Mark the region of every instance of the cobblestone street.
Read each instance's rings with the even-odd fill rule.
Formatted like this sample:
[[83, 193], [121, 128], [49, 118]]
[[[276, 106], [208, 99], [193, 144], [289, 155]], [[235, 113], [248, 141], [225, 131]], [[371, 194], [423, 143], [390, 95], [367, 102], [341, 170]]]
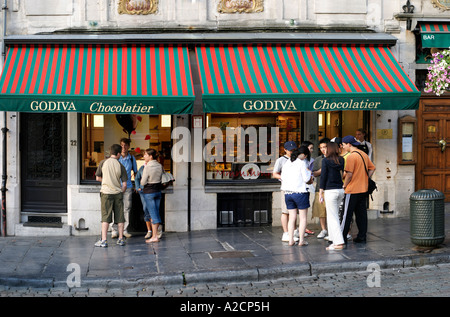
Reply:
[[267, 297], [317, 297], [384, 297], [399, 296], [403, 297], [426, 296], [433, 296], [446, 297], [450, 296], [450, 264], [439, 264], [441, 265], [426, 266], [414, 268], [388, 269], [378, 271], [325, 274], [314, 276], [297, 278], [297, 279], [239, 283], [190, 285], [182, 286], [159, 286], [155, 287], [150, 285], [130, 289], [120, 288], [89, 288], [77, 287], [69, 289], [65, 287], [51, 288], [12, 287], [0, 286], [0, 297], [7, 297], [252, 297], [256, 298]]

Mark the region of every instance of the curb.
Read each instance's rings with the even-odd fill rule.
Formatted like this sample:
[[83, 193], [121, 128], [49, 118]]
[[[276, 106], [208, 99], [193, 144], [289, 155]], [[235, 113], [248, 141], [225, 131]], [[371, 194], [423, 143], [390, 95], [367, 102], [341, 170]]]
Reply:
[[[416, 267], [435, 264], [450, 263], [450, 254], [432, 254], [428, 255], [406, 256], [401, 258], [377, 259], [362, 261], [338, 262], [301, 262], [297, 264], [293, 264], [270, 267], [231, 270], [211, 271], [185, 272], [157, 275], [146, 277], [114, 278], [82, 278], [80, 287], [87, 288], [106, 288], [110, 289], [139, 287], [148, 285], [169, 286], [178, 286], [207, 283], [225, 283], [248, 282], [257, 282], [290, 278], [317, 276], [323, 274], [328, 274], [350, 272], [360, 272], [365, 271], [370, 272], [374, 270], [369, 268], [374, 263], [378, 265], [380, 269]], [[65, 280], [50, 278], [8, 277], [0, 277], [0, 285], [4, 286], [19, 287], [48, 288], [69, 288]]]

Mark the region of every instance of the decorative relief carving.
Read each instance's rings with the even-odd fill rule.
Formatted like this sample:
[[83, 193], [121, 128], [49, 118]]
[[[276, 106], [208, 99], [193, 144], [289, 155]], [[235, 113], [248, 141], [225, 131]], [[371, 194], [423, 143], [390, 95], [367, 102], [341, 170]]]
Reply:
[[450, 10], [450, 0], [431, 0], [431, 1], [434, 6], [444, 10]]
[[119, 14], [142, 15], [155, 14], [158, 8], [158, 0], [119, 0], [118, 9]]
[[264, 11], [264, 0], [220, 0], [219, 2], [217, 11], [220, 13], [255, 13]]

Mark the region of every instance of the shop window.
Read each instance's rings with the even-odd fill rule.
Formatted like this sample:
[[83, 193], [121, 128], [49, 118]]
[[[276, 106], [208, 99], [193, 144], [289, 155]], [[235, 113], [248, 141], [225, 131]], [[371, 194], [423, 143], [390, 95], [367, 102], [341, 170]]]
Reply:
[[[331, 139], [338, 136], [343, 137], [347, 135], [355, 135], [356, 129], [363, 128], [368, 131], [368, 124], [370, 116], [370, 113], [366, 111], [330, 111], [328, 112], [319, 112], [318, 117], [318, 133], [319, 139], [326, 137]], [[366, 136], [368, 139], [369, 135]]]
[[120, 139], [125, 137], [131, 139], [130, 152], [136, 159], [138, 168], [144, 163], [143, 156], [144, 150], [151, 147], [160, 153], [159, 161], [164, 166], [165, 170], [171, 172], [172, 163], [171, 156], [171, 116], [151, 115], [113, 115], [91, 114], [81, 114], [80, 126], [81, 140], [81, 181], [90, 181], [95, 180], [95, 173], [99, 163], [103, 159], [108, 156], [110, 146], [115, 143], [120, 144]]
[[301, 143], [301, 113], [281, 114], [265, 113], [267, 114], [208, 114], [206, 118], [206, 128], [215, 128], [209, 137], [206, 141], [206, 180], [225, 181], [268, 180], [272, 179], [273, 167], [277, 158], [282, 154], [282, 145], [289, 140]]

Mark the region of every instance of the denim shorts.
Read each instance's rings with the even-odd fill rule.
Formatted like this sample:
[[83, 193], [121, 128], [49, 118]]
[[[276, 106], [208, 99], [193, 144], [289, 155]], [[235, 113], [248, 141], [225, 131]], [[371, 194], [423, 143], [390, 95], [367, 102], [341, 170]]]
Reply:
[[286, 206], [288, 210], [295, 209], [306, 209], [310, 207], [309, 198], [309, 192], [305, 192], [307, 193], [295, 193], [285, 194], [285, 198]]

